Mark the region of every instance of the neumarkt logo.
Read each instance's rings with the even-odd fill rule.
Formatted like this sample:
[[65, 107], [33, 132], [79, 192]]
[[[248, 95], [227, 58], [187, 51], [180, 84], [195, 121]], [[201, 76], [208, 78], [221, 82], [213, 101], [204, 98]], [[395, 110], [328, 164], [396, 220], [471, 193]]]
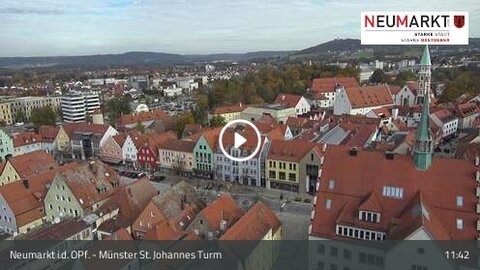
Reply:
[[468, 44], [468, 12], [361, 12], [361, 36], [362, 44], [367, 45], [418, 45], [422, 44], [451, 45], [453, 44], [462, 45]]

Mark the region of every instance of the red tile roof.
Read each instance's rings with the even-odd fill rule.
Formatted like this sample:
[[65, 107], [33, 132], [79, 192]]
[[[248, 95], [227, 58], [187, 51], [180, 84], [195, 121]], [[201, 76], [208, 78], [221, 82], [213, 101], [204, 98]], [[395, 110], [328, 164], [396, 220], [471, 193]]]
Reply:
[[80, 123], [67, 123], [63, 125], [64, 129], [70, 138], [72, 138], [72, 135], [76, 132], [90, 132], [92, 133], [101, 135], [102, 138], [105, 133], [106, 133], [110, 126], [105, 124], [94, 124], [82, 122], [78, 122]]
[[479, 109], [476, 103], [465, 103], [464, 104], [460, 104], [456, 105], [456, 108], [455, 108], [458, 115], [463, 118], [472, 115], [477, 114], [479, 113]]
[[14, 147], [19, 147], [31, 144], [37, 143], [41, 143], [42, 141], [42, 136], [33, 132], [23, 132], [14, 136], [13, 141]]
[[59, 130], [60, 132], [60, 127], [56, 126], [50, 126], [44, 125], [39, 127], [39, 135], [42, 137], [42, 141], [47, 142], [53, 142], [58, 134]]
[[375, 86], [355, 87], [349, 87], [345, 88], [346, 93], [353, 109], [358, 108], [372, 107], [389, 105], [393, 105], [392, 95], [387, 85], [379, 85]]
[[153, 111], [135, 113], [133, 114], [123, 115], [119, 117], [118, 122], [118, 126], [122, 126], [150, 121], [158, 121], [156, 120], [162, 121], [169, 125], [173, 122], [173, 118], [165, 112], [161, 110], [151, 110]]
[[302, 97], [303, 96], [291, 94], [286, 94], [280, 93], [277, 97], [275, 101], [275, 103], [281, 104], [284, 105], [291, 107], [295, 107], [298, 103]]
[[115, 141], [120, 147], [123, 147], [124, 144], [128, 135], [124, 133], [120, 133], [116, 135], [115, 135], [112, 137]]
[[[458, 240], [477, 239], [476, 222], [478, 217], [474, 210], [477, 200], [474, 192], [476, 184], [474, 176], [477, 169], [472, 162], [462, 160], [434, 158], [431, 167], [426, 171], [417, 171], [414, 166], [411, 155], [395, 155], [393, 160], [386, 159], [384, 152], [375, 151], [357, 150], [357, 155], [353, 156], [349, 154], [350, 147], [338, 146], [329, 146], [326, 151], [312, 225], [312, 235], [331, 239], [342, 238], [336, 235], [335, 224], [340, 224], [385, 232], [388, 239], [402, 239], [423, 224], [436, 240], [454, 239]], [[380, 223], [367, 222], [358, 220], [358, 210], [362, 207], [373, 209], [381, 209]], [[402, 196], [397, 198], [388, 197], [383, 195], [385, 187], [394, 187], [403, 188]], [[398, 220], [406, 217], [406, 211], [416, 219], [417, 227], [405, 228], [407, 222], [399, 222]], [[423, 204], [415, 203], [415, 207], [409, 210], [409, 205], [420, 194]], [[456, 218], [463, 219], [464, 229], [456, 229]], [[457, 196], [463, 196], [463, 206], [456, 206]], [[421, 215], [417, 208], [425, 206], [425, 215]], [[329, 184], [331, 180], [335, 181], [334, 189], [330, 188]], [[331, 200], [331, 208], [327, 209], [326, 200]], [[348, 163], [348, 170], [344, 167]], [[446, 230], [447, 234], [441, 232]]]
[[232, 226], [242, 216], [242, 212], [236, 203], [231, 196], [227, 193], [225, 193], [210, 204], [201, 211], [198, 216], [203, 218], [205, 222], [207, 222], [212, 232], [213, 231], [220, 231], [220, 222], [223, 220], [227, 222], [228, 227]]
[[318, 93], [335, 92], [335, 88], [339, 85], [345, 87], [359, 87], [359, 85], [357, 81], [354, 77], [326, 77], [324, 78], [317, 78], [312, 81], [311, 90]]
[[193, 153], [193, 150], [196, 144], [196, 141], [186, 140], [182, 140], [175, 138], [171, 139], [169, 139], [165, 141], [159, 145], [159, 149], [164, 150], [168, 150], [187, 153]]
[[272, 140], [270, 149], [268, 153], [267, 159], [287, 161], [298, 162], [314, 148], [318, 147], [317, 144], [301, 141], [294, 141]]
[[45, 216], [43, 204], [44, 202], [35, 197], [33, 192], [25, 187], [23, 181], [17, 181], [1, 186], [0, 187], [0, 193], [4, 198], [7, 203], [11, 209], [16, 218], [17, 226], [22, 226], [27, 224], [44, 216]]
[[[73, 167], [59, 173], [58, 176], [62, 177], [62, 178], [69, 187], [73, 194], [80, 203], [82, 208], [86, 209], [97, 203], [110, 197], [121, 188], [121, 183], [118, 174], [110, 167], [98, 160], [93, 161], [78, 163]], [[112, 186], [115, 181], [118, 185], [116, 187]], [[100, 192], [103, 187], [104, 191]]]
[[216, 115], [219, 114], [223, 114], [232, 113], [241, 112], [246, 108], [242, 103], [238, 103], [240, 104], [230, 105], [220, 106], [215, 108], [212, 110], [212, 114]]
[[261, 240], [271, 229], [274, 234], [282, 227], [282, 223], [279, 219], [271, 209], [261, 202], [258, 202], [246, 213], [228, 230], [221, 236], [220, 240]]
[[158, 192], [154, 185], [146, 178], [142, 178], [128, 185], [122, 187], [103, 205], [97, 210], [98, 213], [102, 212], [104, 214], [114, 211], [115, 209], [119, 209], [118, 215], [120, 216], [131, 225], [135, 221], [145, 208], [152, 198], [158, 194]]
[[58, 165], [52, 155], [42, 150], [38, 150], [29, 153], [17, 156], [10, 158], [7, 162], [11, 163], [21, 178], [22, 177], [27, 177], [47, 171], [56, 168]]
[[27, 234], [23, 240], [53, 240], [66, 239], [88, 228], [89, 226], [85, 221], [81, 220], [66, 219], [59, 223], [50, 225], [47, 227], [29, 234]]

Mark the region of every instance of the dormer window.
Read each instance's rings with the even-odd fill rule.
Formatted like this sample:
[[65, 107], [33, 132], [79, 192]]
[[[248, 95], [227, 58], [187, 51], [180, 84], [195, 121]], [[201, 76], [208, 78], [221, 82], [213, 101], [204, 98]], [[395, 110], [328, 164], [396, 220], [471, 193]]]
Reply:
[[378, 213], [367, 211], [360, 210], [359, 213], [359, 220], [369, 222], [379, 223], [380, 221], [380, 214]]
[[463, 207], [463, 197], [461, 196], [457, 196], [457, 200], [456, 201], [457, 207]]
[[463, 219], [456, 219], [456, 226], [458, 230], [462, 230], [463, 228]]

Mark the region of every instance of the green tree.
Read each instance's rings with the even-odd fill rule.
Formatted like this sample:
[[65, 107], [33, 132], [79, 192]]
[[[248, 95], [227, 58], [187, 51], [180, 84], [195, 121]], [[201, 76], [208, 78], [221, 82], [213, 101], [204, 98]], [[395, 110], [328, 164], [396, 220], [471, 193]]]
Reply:
[[414, 72], [410, 71], [401, 71], [393, 82], [393, 84], [399, 85], [401, 86], [405, 85], [407, 81], [415, 81], [417, 78], [416, 74]]
[[117, 98], [111, 99], [107, 102], [105, 107], [106, 109], [106, 113], [111, 124], [115, 124], [117, 121], [118, 117], [122, 115], [123, 114], [129, 114], [131, 113], [131, 109], [129, 105], [130, 101], [131, 100], [127, 97], [123, 97], [121, 98]]
[[143, 133], [145, 132], [145, 128], [143, 124], [141, 122], [137, 122], [136, 126], [135, 127], [135, 128], [138, 132]]
[[56, 120], [56, 116], [55, 112], [52, 107], [48, 106], [45, 106], [40, 108], [36, 108], [32, 109], [31, 114], [31, 122], [37, 127], [41, 126], [42, 125], [55, 125]]
[[177, 136], [180, 138], [182, 136], [183, 132], [184, 129], [187, 124], [191, 124], [195, 123], [195, 120], [193, 114], [190, 112], [188, 112], [180, 116], [176, 119], [176, 126]]
[[373, 73], [371, 77], [370, 78], [370, 82], [373, 83], [377, 84], [382, 83], [388, 83], [390, 82], [390, 78], [380, 69], [376, 69]]
[[220, 127], [225, 125], [226, 123], [225, 119], [222, 116], [218, 115], [219, 116], [214, 116], [210, 119], [209, 124], [209, 126], [213, 128], [216, 127]]
[[19, 110], [16, 115], [15, 120], [16, 123], [24, 122], [25, 120], [25, 115], [23, 111], [21, 110]]

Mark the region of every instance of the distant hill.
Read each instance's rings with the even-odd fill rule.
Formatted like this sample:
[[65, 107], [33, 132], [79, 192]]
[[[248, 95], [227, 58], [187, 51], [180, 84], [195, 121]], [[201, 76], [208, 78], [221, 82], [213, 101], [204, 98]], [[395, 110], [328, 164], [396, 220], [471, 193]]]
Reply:
[[11, 68], [16, 69], [23, 68], [46, 67], [92, 67], [115, 66], [148, 65], [175, 64], [183, 64], [195, 62], [230, 61], [243, 61], [259, 59], [285, 57], [293, 52], [291, 51], [259, 51], [257, 52], [230, 54], [191, 55], [186, 55], [151, 52], [129, 52], [121, 54], [90, 55], [82, 56], [35, 57], [12, 57], [0, 58], [0, 68]]
[[[302, 57], [321, 56], [346, 53], [354, 53], [360, 51], [372, 50], [375, 55], [385, 56], [386, 55], [401, 55], [413, 51], [421, 51], [422, 46], [420, 45], [415, 46], [395, 45], [361, 45], [361, 41], [358, 39], [336, 39], [302, 50], [298, 51], [292, 54], [293, 57]], [[459, 50], [459, 48], [480, 50], [480, 38], [470, 38], [468, 46], [447, 45], [445, 46], [431, 46], [432, 49], [436, 51], [446, 51]]]

